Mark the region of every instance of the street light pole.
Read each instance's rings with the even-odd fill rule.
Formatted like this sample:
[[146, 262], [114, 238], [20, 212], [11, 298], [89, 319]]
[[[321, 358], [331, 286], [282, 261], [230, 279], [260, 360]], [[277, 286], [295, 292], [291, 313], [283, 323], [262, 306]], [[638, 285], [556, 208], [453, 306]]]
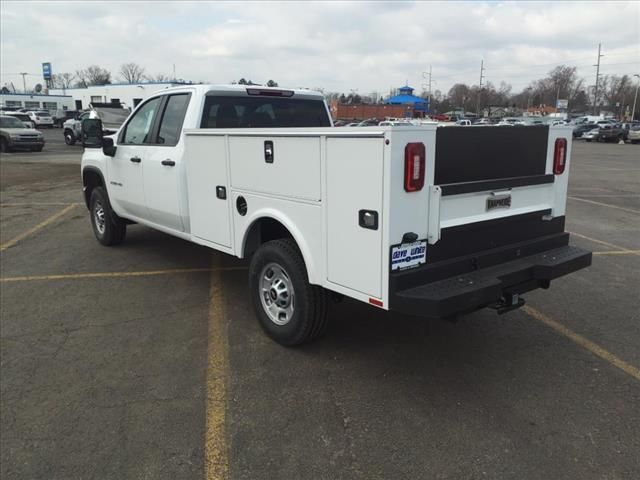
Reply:
[[635, 119], [635, 113], [636, 105], [638, 94], [638, 88], [640, 85], [640, 75], [638, 74], [634, 74], [634, 77], [638, 77], [638, 80], [636, 86], [634, 99], [632, 112], [631, 119], [633, 122]]
[[29, 74], [26, 72], [21, 72], [19, 73], [22, 77], [23, 81], [23, 91], [26, 95], [27, 92], [26, 89], [26, 85], [25, 76]]

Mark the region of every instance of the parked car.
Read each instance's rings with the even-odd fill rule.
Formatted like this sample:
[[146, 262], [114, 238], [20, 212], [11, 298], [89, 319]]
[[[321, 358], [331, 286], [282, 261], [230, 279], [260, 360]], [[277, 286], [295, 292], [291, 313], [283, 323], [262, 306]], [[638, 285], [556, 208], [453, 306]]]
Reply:
[[496, 125], [501, 126], [507, 126], [526, 125], [526, 123], [524, 119], [519, 117], [505, 117]]
[[66, 145], [73, 145], [80, 140], [82, 132], [82, 121], [87, 118], [97, 118], [101, 120], [104, 130], [114, 133], [126, 119], [130, 113], [129, 109], [111, 104], [102, 105], [96, 106], [92, 103], [90, 111], [85, 112], [81, 112], [75, 117], [64, 122], [63, 127], [63, 133]]
[[12, 111], [10, 112], [0, 112], [1, 115], [6, 115], [11, 116], [16, 118], [22, 122], [25, 128], [35, 128], [35, 124], [26, 113]]
[[34, 123], [37, 129], [39, 127], [43, 127], [52, 128], [53, 126], [53, 120], [48, 111], [28, 111], [27, 114]]
[[57, 110], [53, 116], [54, 126], [61, 128], [66, 121], [70, 119], [75, 119], [83, 112], [74, 110]]
[[628, 133], [628, 140], [633, 144], [637, 144], [640, 140], [640, 125], [636, 125], [631, 127]]
[[360, 122], [357, 126], [363, 127], [366, 126], [376, 126], [379, 124], [379, 120], [375, 118], [369, 118], [371, 119], [367, 119]]
[[573, 138], [580, 139], [578, 138], [583, 138], [582, 135], [587, 132], [594, 129], [595, 128], [595, 124], [591, 123], [581, 123], [583, 124], [576, 125], [573, 129]]
[[458, 126], [471, 126], [472, 124], [471, 120], [467, 119], [461, 119], [456, 122], [457, 127]]
[[604, 125], [600, 127], [597, 139], [597, 141], [604, 142], [615, 142], [626, 141], [628, 133], [626, 129], [621, 125], [623, 124], [616, 124]]
[[3, 114], [0, 118], [0, 152], [9, 152], [15, 149], [25, 149], [35, 151], [42, 151], [45, 142], [42, 133], [31, 128], [25, 128], [24, 124], [16, 117]]
[[585, 141], [590, 142], [598, 139], [599, 131], [600, 130], [598, 126], [592, 125], [590, 129], [584, 132], [580, 138], [584, 139]]
[[396, 121], [385, 121], [387, 120], [380, 122], [379, 121], [378, 126], [406, 126], [410, 127], [414, 125], [408, 122]]

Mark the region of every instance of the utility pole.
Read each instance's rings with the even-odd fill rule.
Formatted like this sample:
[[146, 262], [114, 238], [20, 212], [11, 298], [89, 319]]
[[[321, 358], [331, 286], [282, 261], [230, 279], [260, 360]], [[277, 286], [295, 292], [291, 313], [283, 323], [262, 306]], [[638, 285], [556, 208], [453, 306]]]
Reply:
[[601, 45], [599, 42], [598, 49], [597, 63], [598, 64], [592, 65], [597, 67], [596, 76], [596, 80], [594, 94], [594, 103], [593, 114], [595, 115], [597, 114], [598, 92], [599, 83], [599, 79], [600, 73], [599, 75], [600, 65], [600, 58], [605, 55], [601, 55]]
[[479, 84], [479, 88], [478, 92], [477, 99], [476, 118], [477, 117], [479, 116], [480, 106], [480, 101], [482, 89], [482, 85], [484, 77], [485, 77], [483, 71], [484, 73], [485, 68], [484, 67], [483, 58], [481, 61], [480, 77]]
[[633, 106], [631, 117], [631, 118], [632, 123], [635, 119], [635, 113], [636, 105], [638, 94], [638, 88], [640, 85], [640, 75], [638, 74], [634, 74], [634, 77], [637, 77], [638, 79], [635, 91]]
[[[432, 66], [430, 65], [428, 74], [427, 72], [423, 72], [423, 78], [425, 78], [428, 76], [427, 97], [428, 105], [430, 110], [431, 105], [432, 87]], [[424, 85], [423, 83], [423, 87], [424, 89]]]
[[27, 92], [26, 89], [26, 85], [25, 76], [29, 74], [26, 72], [20, 72], [19, 75], [21, 75], [23, 80], [23, 91], [26, 95]]

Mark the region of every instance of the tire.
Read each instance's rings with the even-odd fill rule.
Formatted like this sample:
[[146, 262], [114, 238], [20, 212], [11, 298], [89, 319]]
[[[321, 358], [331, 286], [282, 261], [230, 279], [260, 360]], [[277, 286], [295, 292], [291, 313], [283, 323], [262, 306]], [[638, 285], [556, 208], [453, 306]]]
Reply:
[[106, 191], [103, 187], [96, 187], [91, 191], [90, 204], [90, 216], [92, 228], [96, 239], [103, 245], [108, 246], [112, 246], [120, 244], [124, 241], [126, 233], [126, 223], [116, 215], [111, 208]]
[[295, 242], [290, 239], [278, 239], [263, 244], [252, 257], [249, 270], [249, 289], [255, 312], [261, 326], [267, 335], [279, 344], [286, 346], [294, 346], [310, 342], [319, 337], [324, 331], [328, 322], [327, 307], [328, 294], [324, 289], [309, 283], [303, 258]]
[[76, 139], [74, 133], [70, 130], [65, 130], [64, 133], [65, 144], [69, 145], [73, 145], [76, 143]]
[[6, 139], [4, 138], [0, 138], [0, 152], [5, 153], [11, 152], [11, 148], [10, 148], [8, 143]]

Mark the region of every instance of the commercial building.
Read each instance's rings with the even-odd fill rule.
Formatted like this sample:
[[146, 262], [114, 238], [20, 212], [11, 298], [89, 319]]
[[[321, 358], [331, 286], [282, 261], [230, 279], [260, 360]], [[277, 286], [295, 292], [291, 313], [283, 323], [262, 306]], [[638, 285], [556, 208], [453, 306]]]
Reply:
[[75, 106], [72, 95], [50, 95], [30, 93], [26, 94], [20, 93], [0, 93], [0, 108], [14, 109], [45, 110], [51, 111], [62, 110], [73, 110]]
[[425, 116], [429, 110], [429, 105], [428, 101], [420, 97], [413, 95], [414, 89], [407, 85], [398, 88], [398, 95], [392, 96], [387, 99], [384, 103], [391, 105], [410, 105], [415, 113], [419, 114], [418, 116]]
[[90, 103], [120, 103], [127, 107], [133, 108], [146, 98], [155, 92], [175, 86], [186, 84], [182, 82], [147, 82], [134, 84], [124, 83], [119, 83], [91, 86], [84, 88], [52, 89], [49, 92], [50, 95], [70, 95], [73, 99], [73, 109], [80, 110], [88, 108]]
[[427, 100], [413, 95], [413, 88], [408, 86], [403, 86], [398, 89], [399, 94], [388, 98], [382, 104], [343, 104], [336, 101], [331, 102], [330, 109], [333, 119], [350, 120], [362, 120], [372, 118], [424, 118], [429, 110], [429, 105]]

